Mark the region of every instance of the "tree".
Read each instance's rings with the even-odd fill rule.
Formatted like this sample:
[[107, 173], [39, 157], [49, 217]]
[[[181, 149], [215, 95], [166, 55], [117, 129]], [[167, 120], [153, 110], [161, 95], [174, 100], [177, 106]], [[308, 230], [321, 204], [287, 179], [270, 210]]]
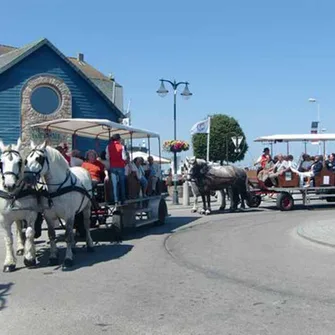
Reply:
[[[227, 115], [221, 114], [210, 115], [211, 119], [210, 140], [209, 161], [220, 161], [222, 163], [227, 160], [227, 143], [228, 145], [228, 161], [234, 163], [234, 162], [243, 160], [248, 149], [248, 147], [244, 133], [237, 120]], [[192, 143], [195, 157], [206, 159], [207, 143], [207, 134], [194, 134], [192, 137]], [[243, 140], [240, 145], [240, 152], [236, 152], [236, 148], [232, 140], [232, 136], [243, 136]]]

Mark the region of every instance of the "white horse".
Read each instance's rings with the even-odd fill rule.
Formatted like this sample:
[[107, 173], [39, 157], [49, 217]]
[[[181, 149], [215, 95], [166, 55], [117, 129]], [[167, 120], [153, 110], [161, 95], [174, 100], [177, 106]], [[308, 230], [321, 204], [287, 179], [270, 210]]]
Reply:
[[[38, 215], [38, 204], [33, 190], [28, 190], [25, 186], [22, 180], [22, 159], [19, 151], [21, 143], [19, 138], [17, 144], [13, 145], [5, 146], [0, 139], [0, 143], [2, 168], [1, 170], [2, 180], [0, 184], [0, 224], [3, 228], [5, 233], [5, 243], [6, 253], [3, 271], [8, 272], [14, 271], [16, 267], [16, 259], [14, 254], [12, 230], [11, 229], [13, 222], [16, 222], [17, 244], [16, 254], [21, 257], [24, 253], [24, 263], [27, 267], [36, 265], [36, 258], [34, 242], [34, 224]], [[24, 219], [27, 223], [26, 236], [26, 241], [24, 242], [22, 234], [22, 223]]]
[[78, 167], [70, 167], [65, 159], [60, 152], [44, 143], [38, 146], [31, 142], [31, 151], [26, 159], [25, 174], [25, 180], [29, 183], [41, 183], [46, 187], [51, 199], [44, 199], [44, 217], [47, 222], [50, 242], [50, 250], [49, 265], [58, 265], [58, 252], [56, 244], [56, 237], [55, 233], [54, 222], [59, 219], [63, 219], [66, 224], [66, 241], [67, 247], [63, 267], [66, 268], [73, 266], [73, 257], [74, 235], [73, 230], [75, 215], [82, 212], [86, 234], [87, 252], [93, 252], [93, 242], [90, 233], [91, 200], [92, 194], [92, 183], [90, 175], [84, 168]]

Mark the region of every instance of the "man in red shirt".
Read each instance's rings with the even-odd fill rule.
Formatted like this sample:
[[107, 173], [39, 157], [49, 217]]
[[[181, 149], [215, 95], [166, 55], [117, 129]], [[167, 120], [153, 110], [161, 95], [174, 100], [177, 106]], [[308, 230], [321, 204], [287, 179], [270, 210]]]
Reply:
[[[106, 157], [108, 161], [109, 159], [110, 165], [110, 170], [112, 179], [114, 200], [116, 204], [118, 202], [124, 203], [125, 199], [125, 190], [126, 186], [125, 169], [126, 161], [127, 157], [125, 148], [121, 142], [121, 138], [119, 134], [116, 134], [112, 136], [110, 143], [107, 145], [106, 152]], [[118, 191], [118, 190], [120, 190], [120, 195]]]

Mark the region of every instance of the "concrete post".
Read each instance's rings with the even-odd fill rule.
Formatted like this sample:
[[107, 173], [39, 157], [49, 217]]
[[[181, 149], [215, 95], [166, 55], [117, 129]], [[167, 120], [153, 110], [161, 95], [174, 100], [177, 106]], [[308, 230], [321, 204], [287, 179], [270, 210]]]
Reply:
[[189, 186], [189, 185], [188, 181], [185, 181], [183, 184], [183, 206], [189, 206], [190, 204]]

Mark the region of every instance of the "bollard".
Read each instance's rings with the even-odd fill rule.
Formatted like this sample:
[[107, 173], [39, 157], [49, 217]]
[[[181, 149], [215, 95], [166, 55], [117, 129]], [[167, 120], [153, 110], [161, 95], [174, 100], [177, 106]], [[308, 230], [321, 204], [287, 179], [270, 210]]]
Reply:
[[188, 181], [185, 181], [183, 184], [183, 206], [189, 206], [190, 204], [189, 188], [189, 184]]

